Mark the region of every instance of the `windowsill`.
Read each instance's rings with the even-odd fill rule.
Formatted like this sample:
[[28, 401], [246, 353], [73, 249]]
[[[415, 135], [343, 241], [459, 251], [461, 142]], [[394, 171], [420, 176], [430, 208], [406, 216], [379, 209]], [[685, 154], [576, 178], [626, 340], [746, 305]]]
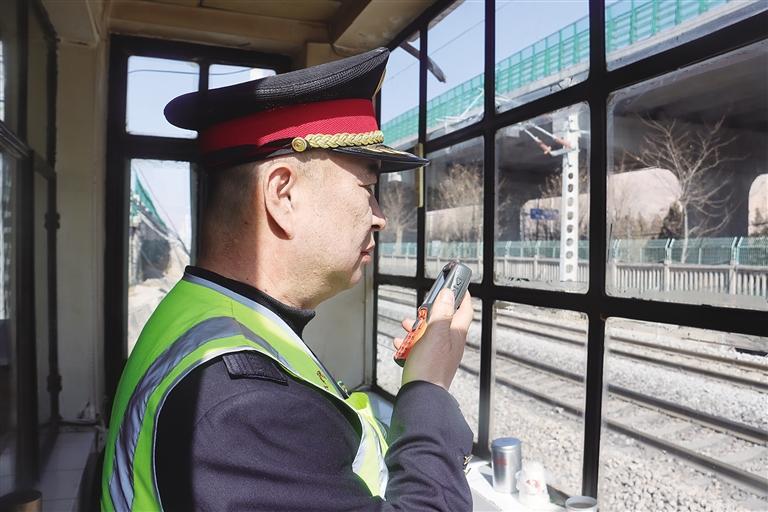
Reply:
[[518, 499], [518, 494], [511, 494], [499, 493], [493, 490], [492, 477], [492, 472], [489, 462], [482, 460], [470, 462], [467, 478], [473, 497], [473, 512], [534, 512], [561, 511], [566, 509], [554, 503], [532, 507], [522, 504]]
[[43, 500], [42, 506], [43, 510], [62, 511], [70, 511], [77, 510], [81, 482], [91, 453], [96, 449], [97, 433], [92, 427], [78, 427], [65, 430], [59, 432], [49, 458], [41, 476], [39, 487]]

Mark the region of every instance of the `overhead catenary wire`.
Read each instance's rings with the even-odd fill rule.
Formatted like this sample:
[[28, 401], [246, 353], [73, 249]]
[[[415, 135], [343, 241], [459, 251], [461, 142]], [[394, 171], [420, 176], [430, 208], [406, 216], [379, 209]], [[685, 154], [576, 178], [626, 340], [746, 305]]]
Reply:
[[[480, 21], [472, 25], [463, 31], [448, 40], [440, 46], [429, 52], [431, 56], [435, 54], [460, 38], [466, 35], [471, 31], [479, 26], [483, 25], [485, 21], [484, 17]], [[416, 61], [391, 74], [388, 74], [384, 81], [385, 84], [418, 64], [418, 58]], [[505, 3], [496, 8], [495, 11], [497, 13], [513, 4], [509, 3]]]

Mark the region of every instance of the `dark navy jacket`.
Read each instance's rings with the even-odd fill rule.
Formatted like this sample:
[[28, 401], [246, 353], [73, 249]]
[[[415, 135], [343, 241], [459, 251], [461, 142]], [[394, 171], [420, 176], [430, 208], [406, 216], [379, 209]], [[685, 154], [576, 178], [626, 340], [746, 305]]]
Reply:
[[[156, 468], [161, 501], [165, 511], [262, 511], [267, 512], [300, 511], [471, 511], [471, 494], [463, 470], [465, 456], [471, 452], [473, 436], [454, 398], [442, 388], [426, 382], [412, 382], [398, 392], [388, 437], [390, 447], [386, 457], [390, 477], [385, 500], [371, 495], [363, 481], [351, 470], [361, 436], [346, 415], [350, 413], [310, 386], [292, 378], [268, 358], [257, 353], [243, 352], [217, 358], [191, 372], [170, 394], [160, 412], [155, 450]], [[315, 313], [289, 307], [253, 288], [199, 268], [189, 267], [188, 272], [226, 287], [264, 305], [282, 317], [300, 336], [304, 326]]]

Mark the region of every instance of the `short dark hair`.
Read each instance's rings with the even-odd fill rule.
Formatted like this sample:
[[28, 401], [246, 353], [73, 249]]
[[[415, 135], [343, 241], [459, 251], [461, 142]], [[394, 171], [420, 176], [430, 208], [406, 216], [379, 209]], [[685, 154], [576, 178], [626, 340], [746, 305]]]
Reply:
[[199, 253], [202, 257], [220, 234], [234, 233], [238, 230], [245, 217], [252, 215], [251, 206], [258, 182], [258, 162], [250, 162], [223, 169], [207, 170], [203, 171], [201, 212], [199, 229], [200, 235]]

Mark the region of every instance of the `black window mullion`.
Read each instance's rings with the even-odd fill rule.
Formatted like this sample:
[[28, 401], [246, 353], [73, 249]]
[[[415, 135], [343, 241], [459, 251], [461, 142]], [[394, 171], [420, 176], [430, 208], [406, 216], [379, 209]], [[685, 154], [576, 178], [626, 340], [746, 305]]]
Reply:
[[604, 298], [600, 311], [606, 318], [615, 316], [634, 320], [692, 327], [709, 330], [760, 336], [764, 337], [768, 336], [768, 324], [765, 310], [750, 310], [700, 304], [677, 303], [654, 301], [625, 297], [617, 297], [609, 296]]
[[[427, 122], [427, 111], [426, 107], [427, 99], [428, 44], [428, 23], [425, 23], [420, 32], [419, 73], [418, 141], [419, 152], [424, 156], [424, 144], [426, 140]], [[417, 180], [416, 187], [418, 192], [417, 205], [417, 256], [416, 283], [421, 284], [425, 278], [426, 244], [426, 235], [425, 231], [426, 219], [426, 181], [424, 177], [424, 167], [417, 171]], [[422, 299], [422, 295], [418, 295], [418, 305]]]
[[[372, 389], [376, 389], [378, 381], [378, 320], [378, 299], [379, 279], [378, 261], [380, 256], [379, 235], [379, 231], [373, 233], [374, 238], [375, 250], [372, 266], [373, 278], [372, 303], [372, 349], [370, 358], [368, 364], [371, 364], [371, 383]], [[380, 88], [375, 97], [375, 110], [377, 127], [381, 125], [382, 92]], [[375, 189], [375, 196], [378, 203], [381, 204], [381, 181], [378, 180]]]
[[597, 497], [599, 468], [604, 357], [604, 336], [605, 326], [601, 308], [605, 295], [605, 281], [607, 245], [606, 220], [607, 156], [607, 104], [605, 34], [605, 0], [591, 0], [589, 8], [590, 40], [590, 68], [588, 81], [590, 116], [590, 163], [589, 290], [587, 294], [588, 320], [586, 384], [586, 399], [584, 417], [584, 435], [582, 489], [583, 494]]
[[273, 69], [278, 73], [285, 72], [292, 69], [290, 58], [283, 55], [240, 49], [208, 46], [191, 43], [152, 39], [135, 36], [111, 35], [112, 45], [120, 47], [127, 55], [148, 57], [173, 60], [186, 60], [200, 63], [204, 62], [238, 66], [256, 66]]
[[[494, 277], [495, 204], [495, 136], [493, 119], [495, 114], [495, 0], [486, 0], [485, 7], [484, 114], [482, 119], [484, 147], [483, 198], [483, 277], [480, 287], [487, 291], [492, 284]], [[489, 446], [491, 434], [493, 385], [493, 357], [494, 353], [493, 338], [493, 298], [487, 296], [482, 299], [478, 423], [478, 454], [484, 457], [490, 456]]]
[[199, 62], [199, 77], [198, 90], [201, 92], [209, 90], [210, 75], [210, 67], [211, 63], [206, 59]]
[[127, 162], [122, 143], [125, 136], [128, 69], [128, 54], [118, 43], [119, 39], [113, 36], [110, 57], [107, 134], [107, 162], [105, 186], [105, 203], [111, 206], [105, 210], [105, 226], [107, 235], [105, 239], [104, 282], [104, 314], [105, 348], [104, 353], [105, 375], [105, 394], [107, 398], [103, 412], [107, 422], [111, 413], [111, 401], [115, 394], [125, 358], [125, 343], [127, 328], [126, 318], [127, 304], [125, 262], [127, 247], [125, 226], [128, 211], [129, 177], [126, 167]]
[[146, 159], [169, 160], [190, 161], [194, 160], [197, 154], [197, 147], [195, 139], [183, 139], [168, 137], [144, 135], [125, 134], [121, 143], [124, 155], [129, 159]]

